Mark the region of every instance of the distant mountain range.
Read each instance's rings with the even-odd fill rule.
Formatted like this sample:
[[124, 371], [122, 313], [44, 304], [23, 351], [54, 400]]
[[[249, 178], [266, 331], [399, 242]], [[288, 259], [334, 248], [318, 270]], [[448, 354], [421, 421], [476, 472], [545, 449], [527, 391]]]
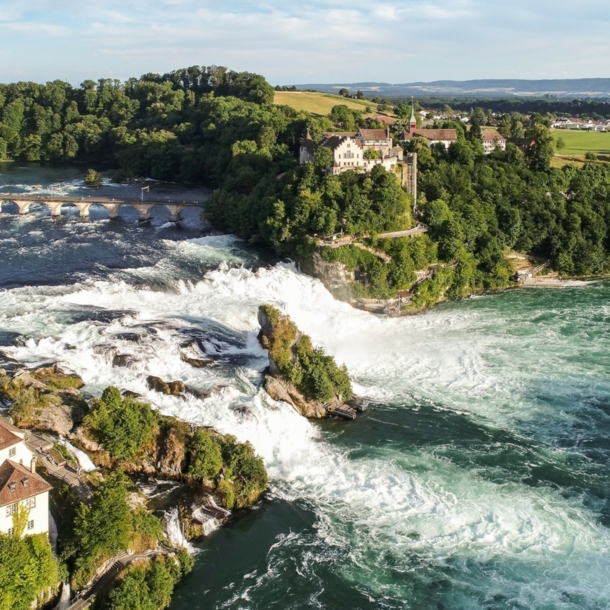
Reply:
[[308, 84], [296, 85], [297, 89], [311, 89], [336, 94], [342, 87], [354, 91], [361, 90], [370, 97], [371, 92], [386, 97], [424, 96], [429, 97], [477, 97], [481, 98], [516, 97], [540, 97], [551, 95], [563, 98], [586, 97], [610, 98], [610, 78], [587, 78], [585, 79], [561, 79], [539, 80], [509, 79], [485, 79], [462, 81], [442, 80], [430, 82], [416, 82], [401, 84], [370, 82], [335, 84]]

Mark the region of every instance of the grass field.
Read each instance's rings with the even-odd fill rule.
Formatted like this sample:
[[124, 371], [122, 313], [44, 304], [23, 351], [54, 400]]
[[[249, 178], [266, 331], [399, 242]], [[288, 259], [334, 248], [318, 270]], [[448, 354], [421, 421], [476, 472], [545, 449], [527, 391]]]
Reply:
[[599, 154], [610, 154], [610, 132], [601, 133], [601, 132], [578, 131], [558, 130], [553, 130], [553, 135], [556, 141], [561, 137], [565, 143], [565, 148], [557, 152], [562, 155], [583, 155], [589, 151]]
[[374, 112], [377, 105], [365, 100], [355, 100], [335, 95], [318, 92], [293, 92], [277, 91], [275, 94], [275, 104], [283, 105], [287, 105], [299, 111], [305, 111], [319, 115], [327, 115], [335, 105], [345, 105], [354, 110], [358, 110], [364, 112], [368, 105]]

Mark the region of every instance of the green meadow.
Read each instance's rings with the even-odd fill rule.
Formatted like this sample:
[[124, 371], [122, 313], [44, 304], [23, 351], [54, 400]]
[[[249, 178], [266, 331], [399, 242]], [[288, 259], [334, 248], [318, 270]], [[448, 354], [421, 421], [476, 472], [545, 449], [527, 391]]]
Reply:
[[556, 151], [559, 155], [583, 155], [589, 151], [599, 154], [610, 154], [610, 132], [577, 131], [561, 130], [553, 130], [553, 136], [557, 142], [561, 137], [565, 144], [565, 148]]

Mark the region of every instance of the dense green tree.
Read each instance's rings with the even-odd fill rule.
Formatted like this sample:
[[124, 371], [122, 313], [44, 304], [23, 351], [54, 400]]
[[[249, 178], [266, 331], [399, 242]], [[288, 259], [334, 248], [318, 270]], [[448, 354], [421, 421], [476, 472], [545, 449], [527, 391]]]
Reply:
[[220, 447], [212, 438], [207, 430], [199, 428], [192, 437], [189, 448], [191, 456], [191, 460], [188, 472], [191, 477], [201, 481], [213, 479], [219, 472], [222, 467], [222, 457]]

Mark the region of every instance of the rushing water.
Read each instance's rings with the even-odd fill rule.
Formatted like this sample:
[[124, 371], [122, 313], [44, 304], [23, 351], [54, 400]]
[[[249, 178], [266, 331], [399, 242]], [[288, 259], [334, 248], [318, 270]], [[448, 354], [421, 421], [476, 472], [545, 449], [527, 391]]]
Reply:
[[[6, 214], [0, 218], [0, 344], [6, 356], [31, 364], [58, 361], [80, 373], [92, 394], [112, 384], [141, 393], [163, 412], [249, 439], [266, 461], [272, 488], [258, 508], [211, 535], [200, 547], [194, 572], [178, 585], [171, 608], [177, 610], [204, 608], [267, 609], [273, 608], [554, 609], [610, 609], [610, 471], [610, 284], [560, 290], [513, 291], [442, 306], [417, 317], [380, 319], [335, 301], [318, 281], [299, 274], [288, 264], [268, 265], [234, 237], [200, 237], [193, 217], [182, 230], [165, 224], [161, 215], [151, 224], [139, 225], [133, 216], [111, 223], [100, 214], [85, 224], [73, 215], [57, 221], [39, 211], [24, 219]], [[257, 344], [256, 308], [262, 303], [276, 304], [352, 373], [357, 393], [371, 399], [369, 411], [354, 422], [307, 422], [286, 405], [271, 401], [259, 387], [267, 355]], [[148, 374], [182, 381], [206, 394], [184, 400], [149, 392], [144, 381]], [[195, 370], [180, 359], [181, 344], [193, 336], [218, 366]], [[113, 353], [129, 354], [130, 367], [112, 368]], [[23, 170], [31, 181], [42, 180], [36, 170]], [[142, 339], [135, 343], [126, 333], [138, 333]]]

